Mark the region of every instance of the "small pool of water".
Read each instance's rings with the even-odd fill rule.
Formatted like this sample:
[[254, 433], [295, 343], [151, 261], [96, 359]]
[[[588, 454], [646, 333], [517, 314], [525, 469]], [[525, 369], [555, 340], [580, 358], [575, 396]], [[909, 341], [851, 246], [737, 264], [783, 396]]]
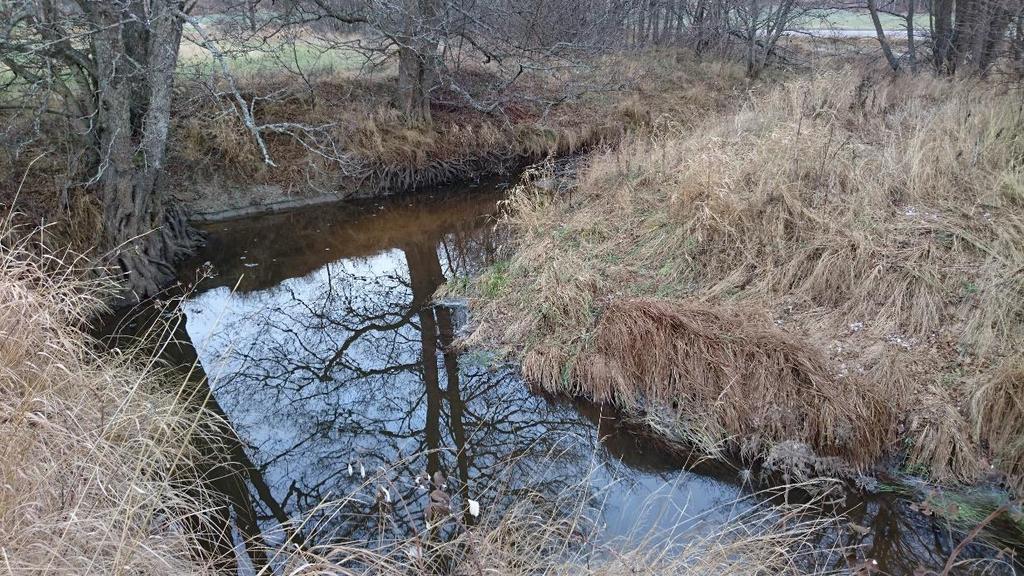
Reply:
[[[740, 470], [726, 463], [692, 463], [635, 434], [600, 406], [550, 397], [531, 390], [515, 369], [484, 351], [456, 351], [452, 345], [467, 324], [467, 309], [458, 302], [432, 303], [432, 294], [449, 278], [471, 276], [494, 259], [499, 247], [493, 217], [502, 195], [501, 186], [486, 186], [368, 203], [319, 207], [205, 226], [209, 242], [182, 279], [198, 283], [183, 302], [186, 332], [208, 377], [213, 400], [241, 441], [236, 451], [249, 473], [244, 503], [269, 541], [282, 521], [312, 514], [307, 536], [318, 541], [345, 540], [372, 542], [405, 537], [422, 529], [429, 494], [414, 481], [422, 472], [445, 474], [458, 507], [473, 498], [486, 513], [496, 513], [524, 489], [555, 501], [560, 493], [583, 493], [606, 538], [668, 533], [689, 521], [713, 527], [750, 506]], [[919, 566], [941, 567], [956, 543], [938, 522], [915, 515], [898, 499], [878, 497], [847, 503], [851, 521], [871, 532], [841, 529], [822, 535], [822, 546], [864, 543], [862, 557], [877, 560], [882, 571], [909, 575]], [[382, 516], [378, 502], [382, 486], [401, 512]], [[316, 515], [323, 501], [350, 498], [341, 512]], [[838, 556], [835, 567], [845, 567], [847, 560]]]

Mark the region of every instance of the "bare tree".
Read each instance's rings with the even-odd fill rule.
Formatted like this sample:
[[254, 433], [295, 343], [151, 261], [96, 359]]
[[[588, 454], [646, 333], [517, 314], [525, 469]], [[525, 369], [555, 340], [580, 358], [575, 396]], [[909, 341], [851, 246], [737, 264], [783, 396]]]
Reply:
[[[1022, 5], [1019, 0], [959, 0], [955, 5], [953, 18], [952, 53], [947, 56], [947, 64], [952, 72], [958, 69], [984, 74], [995, 61], [1007, 39], [1011, 21], [1021, 14]], [[948, 29], [948, 21], [943, 26]]]
[[438, 47], [439, 14], [440, 8], [438, 0], [404, 0], [402, 15], [404, 22], [401, 33], [397, 37], [399, 58], [399, 68], [396, 100], [400, 109], [412, 123], [431, 124], [430, 102], [431, 91], [436, 82], [439, 64]]
[[94, 192], [102, 209], [101, 246], [109, 263], [124, 276], [131, 296], [137, 298], [155, 294], [173, 275], [173, 262], [192, 247], [193, 239], [182, 211], [168, 204], [159, 193], [158, 182], [165, 162], [173, 84], [185, 2], [178, 0], [106, 0], [67, 2], [52, 0], [23, 0], [3, 4], [4, 27], [0, 36], [0, 59], [22, 83], [27, 93], [43, 101], [57, 100], [64, 114], [72, 118], [81, 144], [88, 150], [90, 170], [83, 185]]
[[748, 0], [744, 2], [737, 2], [733, 9], [738, 26], [738, 34], [743, 38], [745, 59], [748, 76], [755, 77], [769, 64], [769, 58], [776, 55], [776, 48], [784, 33], [793, 28], [793, 23], [803, 15], [806, 9], [793, 0], [783, 0], [772, 2], [761, 0]]
[[[867, 0], [867, 6], [876, 34], [881, 49], [885, 58], [889, 65], [894, 71], [898, 71], [900, 67], [899, 59], [895, 55], [889, 42], [886, 36], [886, 32], [880, 18], [877, 0]], [[908, 28], [908, 36], [910, 40], [910, 46], [913, 46], [912, 11], [907, 21], [912, 24]]]

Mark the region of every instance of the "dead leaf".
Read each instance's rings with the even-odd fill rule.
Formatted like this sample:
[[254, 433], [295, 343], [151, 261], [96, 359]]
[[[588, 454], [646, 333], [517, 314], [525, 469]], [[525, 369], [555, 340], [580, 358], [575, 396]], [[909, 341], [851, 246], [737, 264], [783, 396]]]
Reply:
[[865, 536], [871, 533], [871, 528], [867, 527], [857, 524], [853, 522], [849, 522], [849, 526], [852, 531], [863, 536]]

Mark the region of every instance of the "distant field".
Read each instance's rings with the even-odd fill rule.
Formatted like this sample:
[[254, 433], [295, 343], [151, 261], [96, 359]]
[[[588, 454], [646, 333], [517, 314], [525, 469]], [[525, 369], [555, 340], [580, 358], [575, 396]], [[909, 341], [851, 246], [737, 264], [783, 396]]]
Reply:
[[[359, 73], [365, 63], [365, 58], [353, 49], [329, 47], [322, 42], [305, 38], [292, 41], [273, 40], [257, 48], [248, 47], [244, 49], [222, 40], [218, 43], [225, 54], [232, 73], [244, 76], [257, 76], [286, 69], [294, 73]], [[866, 11], [852, 10], [821, 10], [810, 11], [793, 25], [794, 29], [810, 31], [824, 30], [847, 31], [870, 31], [874, 28], [869, 15]], [[180, 49], [179, 72], [183, 74], [208, 74], [219, 67], [209, 51], [197, 45], [194, 32], [186, 31], [186, 39], [182, 41]], [[902, 30], [906, 24], [902, 19], [883, 13], [880, 17], [885, 30], [892, 32]], [[212, 15], [199, 17], [202, 24], [216, 36], [216, 30], [223, 17]], [[11, 71], [0, 65], [0, 82], [10, 82]], [[17, 97], [16, 83], [4, 90], [6, 98]], [[918, 16], [918, 22], [925, 25], [928, 17], [927, 12]]]
[[[229, 67], [233, 73], [245, 76], [253, 76], [285, 69], [295, 72], [310, 73], [308, 72], [353, 73], [358, 72], [365, 63], [365, 58], [357, 51], [342, 47], [330, 47], [322, 43], [308, 40], [278, 41], [264, 44], [256, 48], [246, 47], [245, 49], [221, 42], [218, 46], [225, 54]], [[183, 73], [195, 72], [208, 73], [219, 66], [209, 51], [190, 41], [183, 41], [179, 53], [179, 71]]]
[[[825, 29], [846, 30], [873, 30], [874, 26], [868, 12], [855, 10], [826, 10], [822, 9], [810, 12], [793, 27], [806, 30], [821, 30]], [[879, 14], [884, 30], [900, 30], [905, 28], [905, 21], [900, 18], [886, 14]], [[915, 22], [919, 24], [927, 22], [928, 14], [923, 13], [915, 16]]]

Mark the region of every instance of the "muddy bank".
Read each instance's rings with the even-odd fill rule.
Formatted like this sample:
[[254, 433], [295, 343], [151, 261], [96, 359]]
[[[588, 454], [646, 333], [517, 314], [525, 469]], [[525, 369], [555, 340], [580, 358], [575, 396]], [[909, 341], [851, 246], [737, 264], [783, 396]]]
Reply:
[[[355, 200], [410, 193], [434, 187], [505, 177], [515, 177], [526, 165], [548, 159], [583, 154], [596, 146], [615, 144], [627, 132], [628, 125], [623, 123], [599, 127], [590, 131], [583, 137], [560, 145], [558, 137], [550, 149], [539, 152], [521, 152], [498, 150], [459, 160], [428, 160], [427, 166], [385, 166], [353, 175], [340, 172], [331, 176], [329, 182], [311, 186], [305, 181], [243, 184], [223, 175], [210, 175], [193, 182], [175, 183], [174, 197], [189, 210], [193, 220], [203, 222], [223, 220], [325, 204], [346, 200]], [[329, 184], [329, 192], [322, 187]]]
[[527, 164], [578, 153], [619, 142], [629, 131], [643, 131], [665, 124], [682, 123], [735, 105], [747, 84], [739, 68], [723, 62], [697, 59], [685, 52], [669, 51], [610, 59], [574, 72], [573, 81], [584, 87], [567, 96], [560, 81], [532, 79], [509, 88], [498, 107], [485, 113], [456, 99], [434, 105], [431, 127], [410, 126], [388, 104], [394, 91], [393, 79], [328, 76], [318, 79], [311, 93], [281, 78], [248, 79], [246, 93], [275, 95], [261, 102], [255, 111], [261, 122], [306, 126], [300, 132], [264, 134], [271, 166], [267, 163], [235, 114], [224, 112], [225, 102], [183, 98], [174, 109], [165, 189], [188, 207], [201, 221], [328, 202], [335, 199], [372, 197], [510, 174]]
[[206, 178], [187, 187], [174, 196], [189, 209], [192, 221], [211, 222], [285, 211], [352, 200], [359, 200], [411, 193], [432, 187], [466, 183], [478, 183], [483, 180], [505, 177], [512, 179], [533, 157], [504, 158], [496, 156], [493, 160], [472, 162], [457, 169], [450, 167], [427, 168], [423, 170], [407, 169], [401, 178], [394, 175], [374, 179], [351, 177], [340, 174], [335, 177], [337, 189], [326, 192], [319, 188], [312, 188], [301, 182], [289, 184], [242, 184], [223, 177]]
[[288, 125], [288, 129], [262, 133], [265, 156], [236, 114], [224, 112], [225, 101], [202, 99], [182, 99], [173, 109], [165, 190], [189, 208], [201, 221], [328, 202], [337, 199], [376, 197], [451, 183], [505, 175], [530, 162], [582, 152], [598, 145], [617, 142], [628, 129], [644, 123], [629, 104], [638, 89], [636, 79], [625, 79], [614, 89], [594, 94], [580, 93], [562, 102], [547, 102], [554, 87], [532, 81], [509, 91], [503, 104], [486, 113], [459, 102], [434, 103], [430, 125], [411, 124], [389, 105], [395, 89], [393, 78], [364, 78], [328, 75], [317, 79], [310, 92], [281, 77], [249, 78], [244, 90], [254, 96], [268, 93], [254, 113], [265, 125]]

